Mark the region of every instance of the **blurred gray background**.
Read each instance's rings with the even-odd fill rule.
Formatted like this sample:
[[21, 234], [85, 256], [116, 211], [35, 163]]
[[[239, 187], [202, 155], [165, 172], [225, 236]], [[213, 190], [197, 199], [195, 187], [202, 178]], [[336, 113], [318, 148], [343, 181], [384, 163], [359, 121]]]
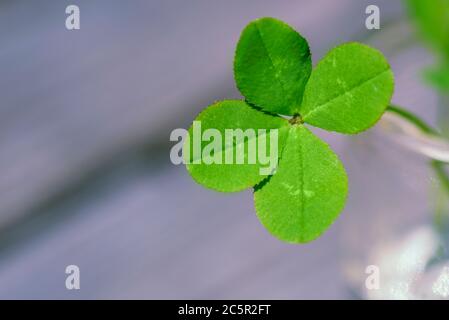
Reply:
[[[0, 298], [59, 298], [63, 299], [92, 298], [211, 298], [322, 299], [354, 298], [341, 272], [341, 258], [349, 253], [341, 243], [341, 235], [351, 217], [371, 214], [363, 207], [390, 206], [409, 214], [422, 213], [427, 205], [427, 169], [418, 165], [407, 172], [422, 182], [405, 189], [394, 182], [400, 178], [364, 153], [369, 147], [353, 148], [370, 140], [370, 132], [357, 137], [330, 135], [317, 131], [340, 155], [347, 167], [351, 189], [347, 207], [337, 222], [318, 241], [302, 246], [285, 244], [271, 237], [256, 219], [251, 190], [235, 194], [215, 193], [196, 184], [188, 175], [184, 167], [171, 165], [169, 156], [171, 131], [177, 127], [187, 128], [198, 112], [215, 100], [240, 97], [233, 80], [232, 67], [234, 50], [241, 30], [251, 20], [265, 15], [280, 18], [293, 26], [308, 39], [315, 63], [335, 44], [355, 40], [369, 43], [384, 51], [397, 77], [394, 100], [434, 123], [436, 99], [433, 92], [422, 84], [419, 77], [421, 68], [432, 63], [432, 56], [416, 42], [400, 1], [322, 0], [299, 1], [123, 0], [22, 1], [1, 0], [0, 8]], [[65, 7], [70, 4], [79, 5], [81, 12], [81, 31], [68, 31], [65, 27]], [[77, 264], [81, 271], [81, 291], [65, 289], [65, 266]], [[381, 12], [381, 30], [365, 29], [365, 7], [370, 4], [379, 5]], [[364, 188], [371, 188], [372, 197], [363, 197]]]

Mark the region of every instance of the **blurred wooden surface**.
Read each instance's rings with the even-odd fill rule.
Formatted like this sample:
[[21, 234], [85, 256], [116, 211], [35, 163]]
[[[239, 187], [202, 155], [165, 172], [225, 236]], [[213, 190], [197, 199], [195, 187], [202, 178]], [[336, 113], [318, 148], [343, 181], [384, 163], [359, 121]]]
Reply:
[[[205, 106], [217, 99], [239, 97], [232, 78], [233, 51], [240, 32], [248, 21], [261, 16], [280, 17], [293, 25], [309, 40], [315, 63], [331, 46], [344, 41], [370, 39], [389, 56], [396, 75], [396, 101], [410, 107], [432, 122], [434, 111], [423, 111], [422, 104], [435, 105], [435, 97], [419, 81], [417, 73], [432, 60], [426, 51], [417, 47], [409, 48], [406, 54], [397, 52], [402, 44], [402, 38], [381, 37], [383, 30], [370, 32], [364, 29], [365, 7], [372, 2], [355, 0], [273, 1], [117, 1], [77, 1], [81, 9], [81, 30], [68, 32], [64, 27], [66, 1], [0, 1], [0, 201], [0, 298], [349, 298], [339, 271], [338, 223], [321, 238], [308, 246], [292, 246], [281, 243], [269, 236], [256, 219], [250, 191], [231, 195], [216, 194], [193, 183], [182, 167], [174, 167], [169, 160], [169, 134], [175, 127], [187, 127], [195, 115]], [[375, 1], [381, 7], [382, 21], [398, 25], [399, 35], [410, 34], [408, 27], [399, 23], [403, 18], [400, 2]], [[64, 268], [71, 263], [81, 267], [81, 291], [67, 291], [64, 286]], [[324, 136], [337, 151], [345, 152], [345, 138]]]

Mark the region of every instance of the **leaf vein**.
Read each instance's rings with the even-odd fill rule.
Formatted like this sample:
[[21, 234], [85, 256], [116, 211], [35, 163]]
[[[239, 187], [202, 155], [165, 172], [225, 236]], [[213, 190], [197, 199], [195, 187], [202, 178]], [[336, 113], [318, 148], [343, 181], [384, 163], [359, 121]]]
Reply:
[[282, 80], [279, 76], [277, 70], [279, 69], [278, 68], [274, 62], [273, 58], [272, 58], [268, 49], [263, 38], [262, 33], [259, 27], [256, 22], [255, 26], [258, 35], [261, 41], [262, 45], [273, 68], [275, 78], [278, 82], [279, 83], [283, 94], [282, 95], [284, 99], [286, 90], [285, 89], [285, 85]]
[[301, 140], [299, 143], [299, 167], [301, 172], [300, 173], [300, 189], [299, 198], [300, 214], [300, 218], [299, 223], [301, 230], [304, 230], [304, 209], [305, 205], [304, 200], [305, 202], [304, 191], [304, 169], [303, 148], [303, 144]]
[[[245, 139], [236, 141], [236, 142], [231, 145], [225, 144], [224, 143], [224, 148], [220, 148], [219, 152], [215, 153], [218, 154], [222, 154], [226, 152], [231, 149], [237, 149], [243, 144], [244, 146], [254, 140], [258, 140], [259, 138], [263, 138], [268, 135], [270, 129], [266, 129], [264, 130], [268, 130], [268, 132], [265, 131], [264, 133], [260, 134], [256, 133], [255, 135]], [[199, 158], [193, 157], [192, 161], [200, 160], [204, 161], [204, 159], [211, 159], [214, 157], [207, 157], [203, 158], [202, 155], [202, 151]], [[281, 128], [272, 128], [278, 130]]]

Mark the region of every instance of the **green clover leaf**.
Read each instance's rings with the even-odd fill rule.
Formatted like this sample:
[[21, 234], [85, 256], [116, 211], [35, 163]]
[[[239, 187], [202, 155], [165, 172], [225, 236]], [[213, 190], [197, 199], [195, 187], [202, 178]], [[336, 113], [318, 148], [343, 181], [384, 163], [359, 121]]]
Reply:
[[359, 43], [346, 43], [331, 50], [316, 66], [305, 88], [304, 100], [300, 108], [300, 114], [306, 123], [331, 131], [352, 134], [363, 131], [374, 125], [384, 112], [390, 101], [393, 91], [393, 76], [387, 61], [379, 51]]
[[[232, 192], [254, 187], [254, 199], [257, 216], [268, 231], [280, 240], [292, 243], [305, 243], [316, 239], [332, 224], [344, 207], [347, 198], [348, 184], [345, 170], [337, 155], [320, 139], [307, 128], [306, 124], [341, 133], [352, 134], [366, 130], [378, 121], [389, 104], [394, 88], [393, 73], [381, 52], [360, 43], [347, 43], [332, 49], [311, 71], [311, 58], [307, 41], [298, 33], [282, 21], [271, 18], [261, 18], [250, 23], [243, 31], [237, 46], [234, 64], [234, 76], [238, 87], [246, 101], [227, 100], [215, 103], [200, 113], [190, 129], [184, 147], [186, 164], [189, 174], [201, 185], [221, 192]], [[264, 164], [259, 159], [252, 163], [235, 163], [236, 150], [243, 150], [244, 160], [250, 159], [249, 146], [254, 141], [266, 141], [268, 152], [272, 152], [271, 143], [276, 142], [278, 161], [267, 176], [260, 173]], [[229, 140], [219, 148], [210, 148], [210, 141], [225, 136], [227, 129], [254, 130], [255, 135]], [[205, 141], [195, 142], [195, 129], [199, 135], [208, 129], [216, 129], [217, 135], [211, 134]], [[267, 138], [269, 129], [277, 129], [279, 135]], [[292, 115], [289, 120], [280, 115]], [[225, 164], [227, 158], [235, 161]], [[196, 149], [203, 152], [193, 153], [196, 144]], [[201, 123], [201, 129], [194, 126]]]
[[[233, 145], [228, 145], [222, 144], [222, 149], [208, 152], [208, 146], [213, 139], [220, 139], [217, 137], [211, 137], [211, 139], [201, 141], [201, 154], [202, 162], [199, 164], [195, 164], [194, 145], [194, 139], [189, 138], [194, 136], [193, 125], [189, 130], [186, 142], [189, 146], [190, 152], [183, 154], [188, 157], [187, 168], [192, 177], [199, 183], [209, 188], [223, 192], [234, 192], [243, 190], [254, 186], [267, 177], [260, 174], [261, 163], [250, 164], [246, 161], [240, 164], [236, 163], [236, 149], [240, 147], [243, 148], [245, 159], [248, 157], [248, 147], [251, 139], [244, 139], [239, 141], [233, 140]], [[198, 134], [202, 136], [205, 131], [210, 128], [217, 129], [223, 138], [226, 129], [240, 129], [244, 131], [248, 129], [255, 129], [256, 134], [262, 129], [279, 129], [279, 138], [281, 150], [287, 137], [289, 126], [288, 121], [282, 118], [275, 116], [266, 114], [252, 108], [248, 104], [243, 101], [233, 100], [225, 100], [214, 104], [204, 109], [195, 120], [201, 122], [201, 127]], [[268, 139], [266, 144], [268, 148], [271, 144], [268, 136], [255, 134], [254, 139]], [[216, 164], [209, 159], [218, 156], [223, 164]], [[231, 155], [233, 160], [231, 164], [225, 164], [227, 154]], [[256, 143], [256, 153], [260, 144]]]
[[304, 125], [291, 127], [285, 147], [277, 171], [263, 187], [256, 189], [254, 197], [257, 215], [264, 226], [275, 236], [285, 241], [296, 243], [308, 242], [319, 236], [335, 219], [343, 208], [345, 203], [347, 191], [347, 177], [343, 166], [336, 155], [329, 146], [317, 137]]
[[237, 46], [234, 63], [234, 73], [237, 86], [242, 94], [250, 102], [267, 111], [287, 115], [292, 115], [298, 112], [305, 86], [310, 75], [312, 67], [312, 63], [308, 43], [299, 33], [283, 22], [270, 18], [263, 18], [250, 23], [243, 31]]

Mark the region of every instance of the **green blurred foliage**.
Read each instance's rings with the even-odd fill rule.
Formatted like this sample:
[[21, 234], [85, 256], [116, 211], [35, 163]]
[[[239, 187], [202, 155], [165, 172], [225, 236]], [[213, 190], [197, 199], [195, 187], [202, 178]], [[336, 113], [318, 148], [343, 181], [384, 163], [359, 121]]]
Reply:
[[449, 0], [406, 0], [405, 2], [411, 18], [416, 26], [421, 37], [426, 41], [436, 54], [438, 60], [436, 65], [425, 72], [425, 79], [439, 90], [449, 93]]

